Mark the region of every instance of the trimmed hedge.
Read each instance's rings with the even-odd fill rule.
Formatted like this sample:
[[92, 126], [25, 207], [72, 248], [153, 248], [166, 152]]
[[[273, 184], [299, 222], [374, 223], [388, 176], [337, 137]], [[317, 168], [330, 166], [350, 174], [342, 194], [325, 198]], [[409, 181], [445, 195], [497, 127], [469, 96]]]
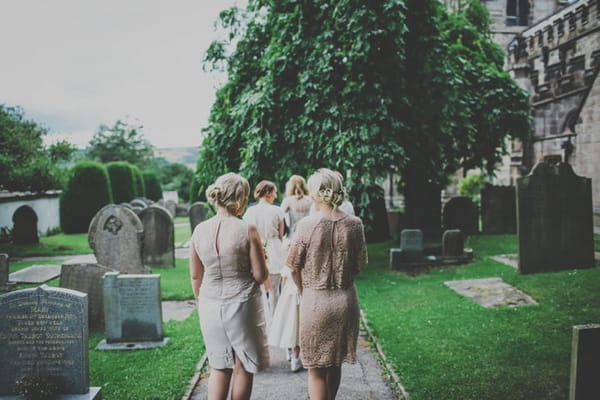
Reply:
[[126, 202], [128, 202], [136, 197], [135, 194], [133, 171], [132, 166], [130, 163], [122, 161], [114, 161], [106, 164], [112, 190], [113, 198], [115, 204]]
[[87, 233], [90, 222], [96, 213], [103, 207], [112, 202], [112, 192], [106, 167], [102, 164], [95, 162], [85, 161], [77, 164], [71, 169], [70, 178], [65, 189], [62, 193], [59, 201], [60, 219], [61, 228], [64, 233]]
[[144, 181], [146, 193], [146, 197], [154, 201], [159, 201], [162, 197], [162, 188], [158, 178], [156, 174], [152, 171], [143, 171], [142, 176]]
[[142, 197], [142, 198], [146, 197], [146, 191], [144, 179], [142, 175], [142, 172], [139, 167], [135, 165], [131, 165], [132, 170], [133, 174], [134, 188], [135, 189], [134, 198]]

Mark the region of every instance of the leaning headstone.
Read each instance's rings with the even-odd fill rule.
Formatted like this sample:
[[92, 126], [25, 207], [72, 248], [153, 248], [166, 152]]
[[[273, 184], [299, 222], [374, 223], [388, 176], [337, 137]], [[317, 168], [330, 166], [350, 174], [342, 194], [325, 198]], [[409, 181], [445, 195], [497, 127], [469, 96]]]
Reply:
[[114, 270], [95, 263], [84, 263], [80, 264], [63, 264], [61, 270], [59, 286], [65, 288], [79, 291], [88, 294], [88, 322], [89, 330], [95, 332], [102, 332], [104, 329], [103, 299], [102, 278], [106, 272], [111, 272]]
[[487, 184], [481, 192], [481, 207], [482, 229], [483, 233], [490, 234], [512, 234], [516, 233], [516, 192], [514, 186], [495, 186]]
[[92, 399], [101, 398], [100, 388], [89, 388], [87, 305], [87, 295], [76, 291], [60, 288], [51, 288], [44, 285], [37, 288], [19, 290], [0, 296], [0, 373], [0, 395], [14, 396], [19, 394], [19, 382], [38, 382], [44, 378], [56, 385], [57, 393], [65, 395], [76, 395], [68, 399]]
[[477, 207], [470, 198], [459, 196], [449, 200], [444, 207], [443, 212], [443, 226], [445, 230], [456, 229], [461, 230], [464, 234], [469, 235], [477, 234], [479, 229], [479, 213]]
[[177, 204], [174, 200], [168, 199], [170, 200], [166, 200], [164, 206], [169, 212], [171, 214], [172, 218], [175, 218], [176, 214]]
[[142, 259], [143, 231], [143, 224], [135, 213], [123, 206], [111, 204], [104, 207], [95, 215], [90, 224], [88, 238], [90, 246], [94, 251], [98, 264], [125, 273], [140, 274], [149, 273], [149, 269], [144, 267]]
[[175, 268], [174, 223], [172, 217], [166, 209], [157, 205], [153, 205], [142, 210], [139, 214], [141, 220], [144, 228], [143, 259], [145, 265], [151, 267], [159, 267]]
[[103, 281], [104, 312], [105, 324], [105, 333], [106, 339], [99, 344], [97, 348], [103, 350], [114, 350], [145, 348], [163, 346], [167, 340], [163, 337], [162, 324], [162, 313], [160, 293], [160, 275], [156, 274], [148, 275], [120, 275], [117, 271], [104, 274]]
[[0, 256], [0, 292], [3, 292], [12, 290], [16, 287], [16, 283], [8, 281], [9, 273], [9, 258], [7, 254], [2, 253]]
[[561, 163], [553, 165], [542, 162], [536, 165], [530, 174], [517, 180], [517, 211], [519, 254], [519, 272], [524, 273], [531, 273], [553, 271], [576, 268], [590, 268], [595, 266], [594, 255], [593, 216], [591, 179], [575, 175], [569, 164]]
[[13, 228], [12, 239], [15, 244], [34, 244], [39, 242], [38, 228], [37, 227], [38, 218], [34, 210], [30, 207], [26, 205], [23, 205], [16, 210], [13, 216]]
[[424, 265], [423, 246], [423, 234], [421, 230], [417, 229], [405, 229], [401, 231], [401, 248], [390, 248], [390, 265], [392, 269], [410, 269]]
[[600, 381], [598, 378], [598, 371], [600, 371], [600, 324], [590, 324], [573, 326], [570, 384], [569, 400], [597, 400], [600, 393]]
[[194, 228], [200, 223], [207, 219], [210, 211], [209, 207], [206, 203], [202, 202], [196, 202], [191, 205], [188, 212], [189, 218], [191, 231], [193, 232]]

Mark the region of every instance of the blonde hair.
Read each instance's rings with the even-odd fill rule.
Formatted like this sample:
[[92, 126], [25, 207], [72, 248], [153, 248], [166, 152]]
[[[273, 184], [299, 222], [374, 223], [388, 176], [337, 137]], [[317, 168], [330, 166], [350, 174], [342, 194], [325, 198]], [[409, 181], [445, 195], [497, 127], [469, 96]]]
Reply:
[[247, 204], [250, 188], [248, 181], [243, 177], [235, 173], [227, 173], [217, 178], [214, 184], [210, 185], [206, 190], [205, 194], [208, 201], [214, 207], [223, 207], [233, 214], [234, 214]]
[[286, 196], [290, 197], [295, 196], [301, 198], [309, 194], [305, 179], [299, 175], [292, 175], [289, 179], [286, 184]]
[[332, 206], [334, 209], [341, 205], [345, 198], [345, 193], [339, 173], [337, 174], [332, 170], [325, 168], [321, 168], [311, 175], [308, 181], [308, 189], [311, 195], [321, 201]]
[[259, 199], [272, 192], [277, 189], [275, 184], [271, 181], [263, 180], [258, 183], [254, 191], [254, 198], [258, 200]]

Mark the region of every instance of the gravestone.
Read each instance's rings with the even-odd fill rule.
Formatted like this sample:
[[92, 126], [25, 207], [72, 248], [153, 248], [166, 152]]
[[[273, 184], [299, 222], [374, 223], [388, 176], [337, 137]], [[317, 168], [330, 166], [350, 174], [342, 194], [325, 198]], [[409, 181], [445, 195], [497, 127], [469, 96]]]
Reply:
[[80, 264], [63, 264], [61, 270], [59, 286], [65, 288], [79, 291], [88, 294], [88, 322], [89, 330], [95, 332], [102, 332], [104, 329], [103, 296], [102, 278], [106, 272], [112, 272], [113, 270], [98, 264], [92, 263], [82, 263]]
[[148, 207], [148, 204], [141, 198], [136, 198], [132, 200], [131, 199], [130, 203], [132, 207], [138, 207], [142, 209], [144, 209]]
[[514, 186], [495, 186], [487, 184], [481, 192], [481, 206], [482, 228], [483, 233], [490, 234], [511, 234], [516, 233], [516, 191]]
[[598, 378], [598, 371], [600, 371], [600, 324], [589, 324], [573, 326], [571, 361], [570, 388], [569, 400], [597, 400], [600, 393], [600, 381]]
[[98, 264], [124, 273], [141, 274], [151, 272], [143, 264], [142, 257], [143, 235], [143, 225], [137, 215], [132, 211], [120, 205], [111, 204], [104, 207], [95, 215], [90, 224], [88, 236], [89, 243], [94, 252]]
[[576, 268], [590, 268], [595, 266], [594, 251], [591, 179], [575, 175], [570, 165], [563, 163], [552, 165], [543, 162], [536, 164], [530, 174], [517, 180], [517, 209], [519, 256], [519, 272], [524, 273], [531, 273], [553, 271]]
[[462, 231], [457, 229], [453, 230], [449, 230], [445, 231], [442, 237], [442, 256], [451, 258], [460, 257], [464, 257], [464, 237]]
[[9, 291], [15, 289], [16, 283], [8, 281], [9, 273], [9, 258], [7, 254], [2, 253], [0, 256], [0, 292]]
[[510, 307], [530, 305], [537, 305], [537, 302], [532, 298], [518, 289], [506, 283], [500, 278], [484, 278], [482, 279], [476, 279], [452, 281], [448, 281], [444, 282], [445, 285], [460, 294], [471, 299], [484, 307], [502, 307], [506, 306]]
[[176, 214], [177, 203], [173, 200], [170, 199], [165, 201], [164, 208], [166, 208], [173, 218], [175, 218]]
[[17, 381], [24, 378], [34, 379], [38, 376], [45, 376], [56, 384], [60, 393], [66, 395], [80, 395], [68, 398], [87, 399], [100, 398], [100, 388], [89, 388], [87, 305], [87, 295], [76, 291], [60, 288], [51, 288], [44, 285], [37, 288], [19, 290], [0, 296], [0, 372], [0, 395], [13, 396], [17, 394]]
[[164, 267], [175, 268], [174, 223], [172, 217], [166, 209], [160, 206], [154, 205], [142, 210], [139, 214], [144, 230], [143, 255], [143, 260], [145, 265], [151, 267]]
[[421, 230], [417, 229], [405, 229], [401, 231], [401, 248], [390, 248], [390, 265], [392, 269], [408, 269], [418, 267], [424, 265], [423, 248], [423, 234]]
[[13, 232], [12, 236], [14, 244], [34, 244], [39, 242], [38, 228], [37, 227], [38, 218], [34, 210], [30, 207], [26, 205], [23, 205], [16, 210], [12, 217], [13, 223]]
[[444, 207], [443, 212], [443, 226], [445, 230], [457, 229], [461, 230], [464, 234], [469, 235], [477, 234], [479, 230], [479, 213], [477, 207], [470, 198], [459, 196], [449, 200]]
[[104, 275], [103, 282], [105, 332], [106, 340], [100, 343], [97, 348], [102, 350], [109, 349], [136, 349], [135, 343], [152, 342], [145, 347], [161, 346], [166, 343], [162, 330], [162, 312], [160, 294], [160, 275], [156, 274], [148, 275], [121, 275], [117, 272], [109, 272]]
[[133, 208], [131, 204], [126, 202], [122, 202], [124, 203], [120, 203], [120, 205], [127, 208], [131, 210], [133, 210]]
[[191, 232], [193, 232], [194, 228], [200, 223], [207, 219], [210, 212], [210, 208], [206, 203], [202, 202], [196, 202], [191, 205], [188, 213], [190, 224]]

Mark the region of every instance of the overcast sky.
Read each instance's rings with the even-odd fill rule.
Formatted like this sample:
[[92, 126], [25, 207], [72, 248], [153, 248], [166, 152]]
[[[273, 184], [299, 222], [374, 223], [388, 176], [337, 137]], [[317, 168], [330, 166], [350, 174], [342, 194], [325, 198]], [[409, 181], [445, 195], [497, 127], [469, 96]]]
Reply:
[[119, 118], [144, 125], [143, 135], [156, 147], [198, 146], [202, 140], [201, 128], [205, 127], [216, 86], [224, 77], [202, 71], [202, 58], [209, 44], [216, 36], [213, 26], [219, 12], [233, 4], [243, 5], [246, 1], [240, 0], [0, 0], [0, 104], [23, 106], [26, 116], [47, 127], [50, 132], [48, 140], [65, 139], [79, 147], [85, 147], [101, 123], [111, 125]]

